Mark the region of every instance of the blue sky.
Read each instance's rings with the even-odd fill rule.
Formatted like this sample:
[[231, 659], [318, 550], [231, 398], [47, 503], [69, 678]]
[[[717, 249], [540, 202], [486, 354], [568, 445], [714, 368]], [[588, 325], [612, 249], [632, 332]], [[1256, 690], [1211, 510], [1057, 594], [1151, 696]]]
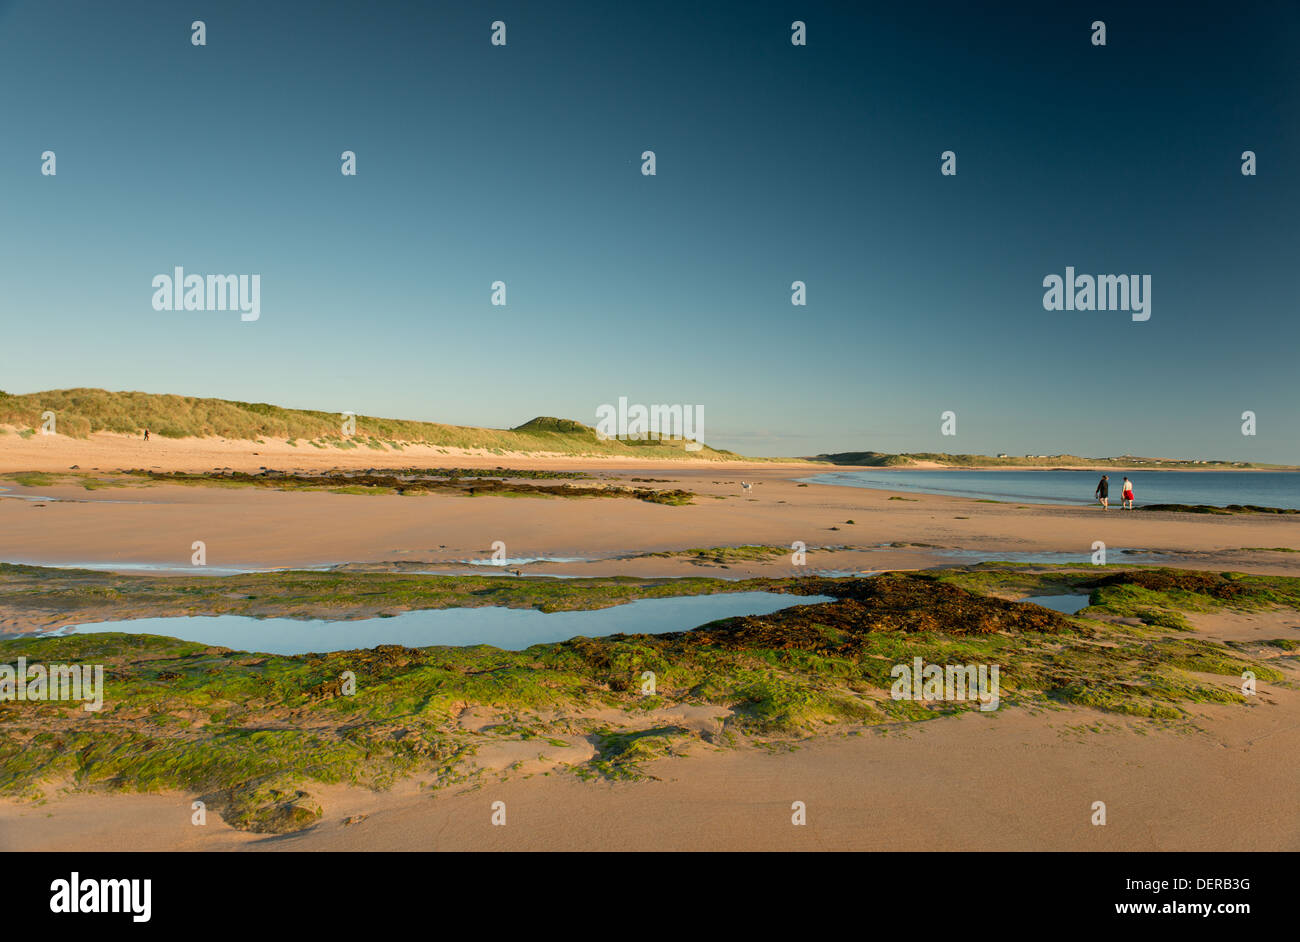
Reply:
[[[1185, 455], [1300, 462], [1296, 383], [1300, 295], [1300, 6], [1266, 2], [1232, 10], [1136, 3], [862, 5], [807, 3], [690, 4], [82, 3], [0, 1], [0, 387], [12, 393], [75, 386], [168, 392], [505, 428], [544, 413], [592, 423], [602, 402], [703, 404], [706, 441], [757, 455], [849, 450]], [[1152, 319], [1135, 324], [1125, 312], [1044, 311], [1042, 278], [1065, 270], [1152, 275]], [[153, 311], [151, 279], [180, 265], [193, 274], [260, 273], [263, 315]], [[808, 283], [808, 306], [790, 305], [791, 281]], [[792, 20], [807, 22], [808, 46], [789, 44]], [[341, 151], [357, 152], [357, 177], [339, 174]], [[1257, 152], [1258, 176], [1241, 176], [1240, 153]], [[940, 152], [957, 152], [957, 176], [940, 175]], [[207, 46], [190, 45], [191, 20], [207, 23]], [[490, 305], [490, 284], [507, 282], [508, 306]], [[507, 22], [507, 46], [488, 43], [494, 19]], [[1242, 411], [1258, 414], [1258, 436], [1240, 435]], [[42, 151], [56, 151], [58, 176], [40, 175]], [[939, 434], [943, 411], [957, 412], [957, 436]], [[1090, 23], [1107, 22], [1107, 46], [1092, 46]], [[645, 149], [657, 152], [657, 176], [639, 173]]]

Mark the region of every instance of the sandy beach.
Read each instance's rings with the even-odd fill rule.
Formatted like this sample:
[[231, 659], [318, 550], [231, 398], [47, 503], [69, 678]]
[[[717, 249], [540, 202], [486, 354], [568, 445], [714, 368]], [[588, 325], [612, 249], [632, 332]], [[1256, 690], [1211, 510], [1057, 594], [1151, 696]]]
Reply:
[[[271, 836], [232, 829], [213, 813], [202, 828], [190, 824], [192, 794], [108, 794], [50, 789], [46, 803], [0, 800], [0, 849], [404, 850], [499, 849], [1104, 850], [1300, 850], [1300, 801], [1293, 786], [1300, 768], [1300, 705], [1293, 668], [1288, 685], [1265, 684], [1249, 708], [1201, 704], [1191, 724], [1165, 725], [1082, 708], [1004, 711], [812, 736], [777, 749], [696, 747], [690, 755], [651, 762], [648, 782], [585, 782], [563, 771], [592, 752], [579, 737], [560, 749], [521, 742], [477, 758], [498, 780], [432, 792], [411, 778], [385, 791], [326, 785], [313, 792], [324, 811], [319, 825], [301, 833]], [[71, 481], [32, 487], [8, 481], [0, 501], [0, 560], [51, 565], [188, 566], [193, 540], [206, 542], [209, 566], [257, 569], [361, 563], [426, 563], [431, 571], [462, 572], [504, 540], [510, 557], [578, 557], [580, 561], [525, 564], [527, 574], [748, 577], [792, 575], [790, 558], [722, 563], [640, 555], [702, 547], [806, 543], [812, 570], [863, 572], [959, 565], [1004, 554], [1057, 554], [1060, 562], [1087, 563], [1095, 541], [1105, 541], [1113, 560], [1281, 575], [1300, 575], [1297, 554], [1257, 549], [1300, 546], [1300, 522], [1286, 516], [1204, 516], [1008, 503], [800, 483], [826, 466], [789, 462], [618, 462], [578, 458], [440, 453], [362, 454], [206, 441], [149, 442], [105, 435], [86, 442], [8, 438], [0, 450], [0, 471], [109, 472], [137, 467], [156, 470], [478, 467], [584, 471], [604, 483], [687, 489], [696, 496], [689, 506], [666, 506], [634, 500], [337, 494], [158, 483], [89, 490]], [[1220, 614], [1195, 618], [1198, 633], [1213, 640], [1262, 640], [1300, 630], [1295, 614]], [[509, 808], [506, 828], [490, 825], [491, 804], [499, 799]], [[806, 802], [808, 826], [790, 825], [793, 801]], [[1107, 826], [1090, 823], [1092, 802], [1107, 802]]]
[[[698, 495], [691, 506], [673, 507], [633, 501], [329, 494], [160, 484], [87, 490], [75, 483], [0, 491], [0, 560], [45, 564], [118, 563], [189, 566], [192, 541], [205, 541], [209, 566], [260, 568], [331, 565], [350, 562], [425, 561], [453, 569], [458, 561], [488, 558], [499, 539], [511, 558], [581, 558], [579, 563], [536, 563], [526, 568], [532, 574], [675, 576], [700, 573], [702, 566], [682, 558], [619, 560], [619, 556], [715, 546], [807, 544], [810, 567], [850, 571], [922, 568], [1000, 554], [1066, 554], [1072, 562], [1090, 560], [1095, 541], [1105, 542], [1112, 561], [1153, 562], [1157, 557], [1194, 568], [1239, 568], [1271, 574], [1300, 574], [1300, 555], [1260, 551], [1300, 545], [1300, 526], [1295, 517], [1189, 515], [981, 501], [798, 482], [828, 469], [824, 464], [758, 462], [615, 462], [581, 458], [319, 451], [241, 443], [150, 441], [107, 435], [92, 440], [93, 459], [78, 451], [86, 444], [56, 437], [6, 440], [0, 450], [0, 471], [111, 471], [141, 467], [158, 471], [362, 469], [380, 467], [498, 467], [587, 472], [604, 484], [633, 485], [650, 477], [658, 488], [683, 488]], [[788, 559], [732, 565], [726, 576], [790, 575]], [[5, 495], [58, 497], [50, 502], [3, 499]]]

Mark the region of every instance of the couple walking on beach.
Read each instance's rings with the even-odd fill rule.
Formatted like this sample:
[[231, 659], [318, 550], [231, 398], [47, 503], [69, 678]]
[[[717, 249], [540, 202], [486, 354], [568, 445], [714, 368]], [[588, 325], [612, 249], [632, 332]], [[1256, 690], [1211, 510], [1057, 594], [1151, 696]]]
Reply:
[[[1108, 508], [1109, 480], [1107, 475], [1103, 475], [1096, 489], [1095, 496], [1104, 510]], [[1124, 509], [1133, 509], [1134, 495], [1132, 481], [1125, 475], [1122, 492]]]

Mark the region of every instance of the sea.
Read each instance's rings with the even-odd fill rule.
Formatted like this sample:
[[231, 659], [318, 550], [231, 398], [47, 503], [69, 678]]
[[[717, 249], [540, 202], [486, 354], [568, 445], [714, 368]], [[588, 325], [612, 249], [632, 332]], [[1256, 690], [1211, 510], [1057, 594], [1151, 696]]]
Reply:
[[831, 472], [801, 479], [807, 482], [1030, 504], [1094, 504], [1094, 492], [1102, 474], [1109, 474], [1111, 505], [1121, 503], [1121, 485], [1125, 474], [1133, 481], [1136, 504], [1176, 503], [1221, 506], [1244, 504], [1300, 510], [1300, 472], [1240, 471], [1165, 471], [1120, 467], [1092, 470], [884, 470]]

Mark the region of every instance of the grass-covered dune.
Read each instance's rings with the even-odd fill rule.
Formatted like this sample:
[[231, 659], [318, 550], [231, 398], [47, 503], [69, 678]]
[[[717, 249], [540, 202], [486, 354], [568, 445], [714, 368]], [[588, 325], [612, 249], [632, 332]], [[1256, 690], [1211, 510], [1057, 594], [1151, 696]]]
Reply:
[[[1183, 613], [1224, 609], [1300, 608], [1300, 579], [1146, 569], [985, 566], [937, 573], [889, 574], [871, 579], [785, 579], [789, 590], [830, 595], [835, 601], [798, 606], [767, 616], [730, 619], [673, 634], [580, 638], [511, 652], [488, 647], [398, 647], [287, 657], [253, 654], [146, 635], [103, 634], [0, 641], [0, 661], [105, 664], [105, 705], [97, 714], [60, 702], [0, 702], [0, 793], [37, 799], [52, 788], [177, 789], [199, 794], [235, 827], [274, 832], [310, 827], [321, 814], [310, 790], [319, 783], [347, 783], [381, 789], [409, 776], [434, 789], [479, 781], [487, 772], [473, 761], [478, 750], [503, 740], [533, 740], [545, 750], [591, 744], [593, 756], [564, 768], [580, 777], [639, 778], [647, 760], [751, 742], [789, 742], [822, 732], [859, 730], [927, 720], [977, 707], [974, 702], [894, 700], [891, 668], [920, 656], [929, 665], [999, 665], [1001, 709], [1069, 709], [1073, 704], [1156, 722], [1181, 722], [1204, 703], [1245, 706], [1241, 675], [1251, 670], [1261, 682], [1292, 684], [1298, 645], [1293, 638], [1253, 644], [1212, 642], [1189, 633]], [[1072, 618], [1006, 597], [1066, 591], [1089, 592], [1092, 606]], [[512, 586], [501, 591], [569, 593], [573, 607], [609, 599], [611, 585]], [[664, 718], [686, 705], [709, 706], [723, 718], [711, 733]], [[372, 576], [345, 584], [348, 592], [393, 591], [394, 582]], [[487, 711], [493, 722], [462, 724], [466, 710]], [[651, 696], [642, 687], [645, 672], [653, 672], [657, 686]], [[355, 692], [344, 689], [345, 671], [355, 677]]]
[[458, 449], [479, 449], [497, 453], [548, 453], [582, 455], [619, 455], [658, 458], [720, 459], [737, 457], [732, 453], [706, 447], [687, 453], [681, 440], [600, 440], [594, 428], [573, 420], [539, 417], [511, 429], [492, 429], [356, 415], [354, 435], [343, 436], [341, 413], [291, 409], [264, 403], [86, 388], [77, 388], [16, 395], [0, 392], [0, 424], [30, 435], [41, 427], [43, 412], [55, 413], [57, 433], [82, 439], [97, 431], [139, 435], [146, 429], [163, 438], [212, 437], [253, 441], [275, 439], [318, 446], [387, 448], [415, 444]]

